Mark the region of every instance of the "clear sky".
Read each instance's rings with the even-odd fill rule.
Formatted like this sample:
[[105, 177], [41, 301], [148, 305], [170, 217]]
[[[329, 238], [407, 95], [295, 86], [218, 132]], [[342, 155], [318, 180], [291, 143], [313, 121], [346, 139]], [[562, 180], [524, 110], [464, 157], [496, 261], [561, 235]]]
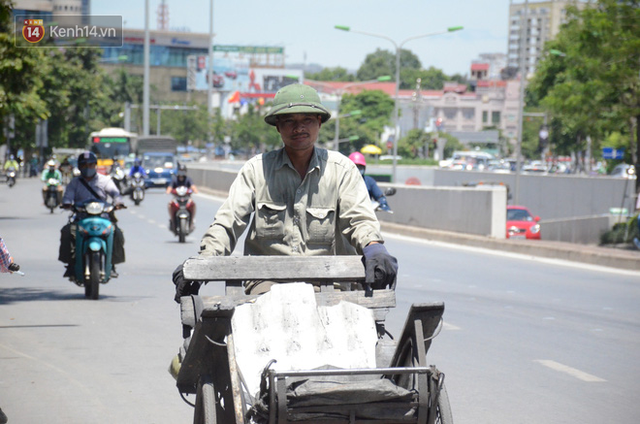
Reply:
[[[273, 46], [284, 46], [286, 56], [285, 63], [316, 63], [326, 67], [340, 66], [352, 70], [358, 69], [367, 55], [378, 48], [396, 52], [389, 40], [334, 29], [335, 25], [349, 26], [354, 30], [384, 35], [399, 44], [411, 37], [445, 30], [453, 26], [464, 26], [462, 31], [408, 41], [403, 47], [418, 55], [424, 69], [433, 66], [449, 74], [468, 74], [471, 61], [481, 53], [506, 53], [508, 36], [508, 9], [510, 0], [328, 0], [310, 1], [288, 0], [214, 0], [214, 44], [226, 44]], [[169, 28], [188, 27], [191, 32], [209, 32], [210, 0], [166, 0], [169, 10]], [[127, 28], [144, 28], [145, 0], [93, 0], [91, 14], [122, 15]], [[162, 0], [150, 0], [150, 29], [157, 29], [157, 9]]]

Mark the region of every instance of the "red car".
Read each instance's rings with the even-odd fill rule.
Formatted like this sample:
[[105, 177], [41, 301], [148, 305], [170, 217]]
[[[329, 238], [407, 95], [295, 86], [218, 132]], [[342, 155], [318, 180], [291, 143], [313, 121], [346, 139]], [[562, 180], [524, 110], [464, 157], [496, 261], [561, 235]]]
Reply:
[[540, 224], [539, 226], [540, 216], [533, 216], [527, 208], [523, 206], [507, 206], [506, 229], [506, 238], [540, 239]]

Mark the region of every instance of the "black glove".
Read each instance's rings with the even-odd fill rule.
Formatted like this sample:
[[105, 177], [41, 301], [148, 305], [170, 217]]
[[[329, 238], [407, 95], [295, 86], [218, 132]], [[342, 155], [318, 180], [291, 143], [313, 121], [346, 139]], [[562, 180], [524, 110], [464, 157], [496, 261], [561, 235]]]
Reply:
[[383, 289], [387, 287], [395, 289], [395, 284], [398, 266], [397, 259], [389, 254], [383, 244], [379, 243], [376, 243], [367, 245], [363, 250], [363, 262], [365, 266], [365, 284], [372, 284], [374, 289]]
[[173, 271], [172, 279], [176, 287], [176, 294], [174, 300], [178, 303], [180, 303], [180, 298], [184, 296], [197, 295], [201, 286], [202, 282], [198, 281], [189, 281], [184, 278], [183, 269], [183, 264], [181, 264]]
[[19, 265], [14, 262], [13, 262], [8, 266], [8, 270], [11, 272], [15, 272], [19, 271], [20, 267]]
[[381, 210], [386, 212], [393, 213], [387, 202], [386, 197], [382, 196], [384, 197], [382, 197], [378, 199], [379, 207]]

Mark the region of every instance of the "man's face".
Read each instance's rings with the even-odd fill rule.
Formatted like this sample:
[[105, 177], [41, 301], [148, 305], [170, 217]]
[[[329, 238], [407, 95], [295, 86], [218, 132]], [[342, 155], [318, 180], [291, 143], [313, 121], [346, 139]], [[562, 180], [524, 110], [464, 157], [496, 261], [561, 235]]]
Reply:
[[84, 163], [78, 167], [83, 177], [90, 179], [94, 177], [96, 173], [97, 163]]
[[321, 117], [316, 114], [288, 114], [277, 117], [276, 126], [286, 147], [293, 150], [306, 150], [312, 147], [317, 140], [321, 125]]

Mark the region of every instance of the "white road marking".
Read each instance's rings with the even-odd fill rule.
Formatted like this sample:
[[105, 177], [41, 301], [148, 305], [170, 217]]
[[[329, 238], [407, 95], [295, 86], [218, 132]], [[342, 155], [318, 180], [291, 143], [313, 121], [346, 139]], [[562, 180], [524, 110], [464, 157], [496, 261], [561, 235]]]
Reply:
[[402, 240], [429, 245], [441, 246], [449, 248], [468, 251], [477, 253], [481, 253], [518, 259], [551, 264], [596, 271], [613, 273], [617, 274], [635, 276], [640, 276], [640, 271], [621, 269], [565, 260], [541, 257], [502, 251], [458, 244], [424, 239], [387, 232], [386, 231], [382, 233], [385, 238]]
[[443, 321], [443, 329], [446, 330], [461, 330], [461, 328], [452, 324], [448, 323]]
[[579, 379], [586, 382], [606, 382], [606, 380], [571, 367], [567, 366], [551, 360], [533, 360], [536, 362], [556, 371], [562, 372], [571, 376]]

